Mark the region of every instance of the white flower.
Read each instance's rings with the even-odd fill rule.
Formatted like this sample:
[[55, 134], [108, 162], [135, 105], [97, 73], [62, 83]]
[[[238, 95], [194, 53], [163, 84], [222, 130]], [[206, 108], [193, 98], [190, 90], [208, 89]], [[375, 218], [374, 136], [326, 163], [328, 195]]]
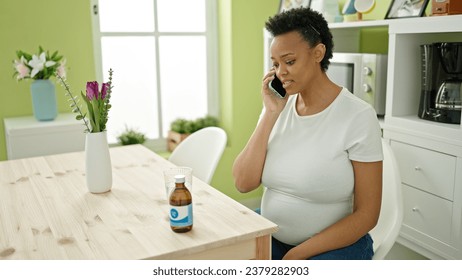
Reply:
[[63, 77], [67, 76], [66, 75], [66, 67], [65, 69], [66, 60], [60, 55], [58, 55], [58, 51], [56, 51], [50, 56], [48, 51], [44, 51], [40, 45], [39, 50], [37, 54], [30, 54], [20, 50], [16, 51], [16, 58], [13, 62], [13, 66], [15, 70], [14, 75], [18, 80], [29, 79], [48, 79], [59, 74]]
[[32, 78], [38, 73], [44, 69], [44, 67], [48, 67], [52, 66], [57, 63], [53, 61], [46, 61], [46, 57], [45, 52], [42, 52], [38, 58], [35, 54], [32, 56], [32, 60], [29, 61], [28, 65], [32, 67], [31, 78]]

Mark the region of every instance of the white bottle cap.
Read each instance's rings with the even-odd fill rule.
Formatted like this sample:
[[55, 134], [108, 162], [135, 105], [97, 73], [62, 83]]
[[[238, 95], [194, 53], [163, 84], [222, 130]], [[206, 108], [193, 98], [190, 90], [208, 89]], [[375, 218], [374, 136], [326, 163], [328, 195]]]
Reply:
[[175, 182], [176, 183], [185, 183], [185, 175], [181, 174], [177, 175], [174, 176]]

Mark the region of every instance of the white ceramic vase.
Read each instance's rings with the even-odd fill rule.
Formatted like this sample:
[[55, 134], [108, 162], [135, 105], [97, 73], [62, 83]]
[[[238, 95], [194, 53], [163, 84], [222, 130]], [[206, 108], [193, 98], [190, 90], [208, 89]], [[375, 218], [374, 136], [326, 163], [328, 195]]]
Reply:
[[107, 136], [107, 131], [92, 133], [86, 133], [85, 154], [86, 181], [89, 192], [94, 193], [103, 193], [111, 190], [112, 184], [112, 169]]

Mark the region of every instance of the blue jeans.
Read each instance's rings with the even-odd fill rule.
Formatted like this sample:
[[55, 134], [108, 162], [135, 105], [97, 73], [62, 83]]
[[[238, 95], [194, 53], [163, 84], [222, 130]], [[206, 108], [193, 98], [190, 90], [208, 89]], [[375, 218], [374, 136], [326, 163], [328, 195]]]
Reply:
[[[366, 234], [365, 236], [361, 237], [358, 241], [351, 245], [343, 248], [337, 249], [330, 251], [311, 257], [309, 260], [371, 260], [374, 254], [372, 245], [373, 241], [370, 235]], [[272, 237], [272, 260], [281, 260], [286, 253], [295, 246], [286, 244]]]
[[[370, 235], [366, 233], [366, 235], [362, 237], [356, 242], [349, 246], [342, 248], [329, 251], [312, 257], [308, 260], [371, 260], [374, 254], [373, 249], [373, 241]], [[295, 246], [283, 243], [272, 236], [272, 260], [281, 260], [286, 253]], [[261, 210], [256, 208], [255, 212], [261, 215]]]

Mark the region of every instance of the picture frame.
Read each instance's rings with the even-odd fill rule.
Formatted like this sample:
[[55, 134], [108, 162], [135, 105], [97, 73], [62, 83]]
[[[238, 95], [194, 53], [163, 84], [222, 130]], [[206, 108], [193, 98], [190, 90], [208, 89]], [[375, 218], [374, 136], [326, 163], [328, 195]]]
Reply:
[[426, 7], [427, 7], [429, 0], [392, 0], [392, 1], [386, 14], [385, 19], [407, 18], [414, 17], [420, 17], [424, 15]]
[[304, 7], [310, 7], [311, 1], [312, 0], [281, 0], [280, 2], [279, 13], [281, 13], [281, 12], [295, 8]]

